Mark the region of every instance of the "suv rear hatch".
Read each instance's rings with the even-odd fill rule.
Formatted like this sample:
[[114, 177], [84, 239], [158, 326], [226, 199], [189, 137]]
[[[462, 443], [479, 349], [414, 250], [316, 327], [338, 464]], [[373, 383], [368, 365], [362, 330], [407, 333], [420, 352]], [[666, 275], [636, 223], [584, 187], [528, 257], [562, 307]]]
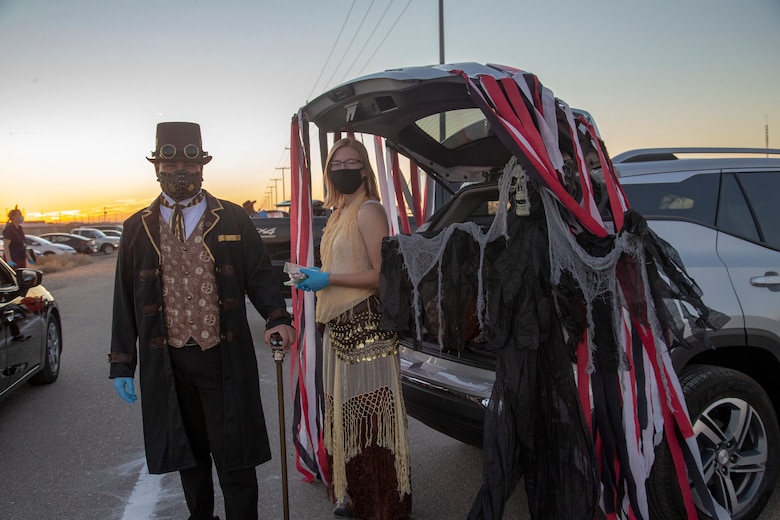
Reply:
[[[314, 99], [301, 109], [304, 120], [316, 124], [320, 132], [320, 159], [324, 165], [328, 134], [357, 133], [375, 135], [385, 138], [386, 146], [413, 160], [436, 184], [432, 198], [436, 211], [418, 231], [434, 233], [454, 223], [473, 222], [487, 230], [493, 221], [498, 203], [497, 182], [514, 153], [501, 140], [483, 111], [474, 100], [460, 71], [471, 77], [485, 75], [508, 78], [520, 71], [510, 67], [472, 63], [459, 63], [446, 65], [393, 69], [355, 79], [336, 87]], [[442, 422], [431, 419], [430, 410], [418, 414], [415, 408], [416, 398], [406, 399], [409, 413], [436, 429], [469, 443], [481, 444], [482, 420], [494, 379], [495, 355], [484, 349], [477, 333], [462, 345], [442, 344], [426, 328], [418, 340], [415, 333], [402, 334], [401, 362], [404, 382], [405, 393], [426, 388], [453, 396], [453, 404], [464, 399], [473, 405], [467, 414], [473, 417], [472, 428], [454, 430], [446, 424], [446, 411], [442, 410]], [[598, 171], [599, 159], [594, 149], [587, 149], [584, 159], [593, 173]], [[583, 110], [572, 110], [575, 118], [583, 118], [599, 133], [591, 116]], [[562, 148], [572, 148], [569, 135], [564, 132], [558, 135]], [[560, 127], [568, 124], [556, 109]], [[600, 190], [602, 204], [606, 196], [606, 190]], [[609, 219], [608, 210], [601, 204], [604, 215]]]

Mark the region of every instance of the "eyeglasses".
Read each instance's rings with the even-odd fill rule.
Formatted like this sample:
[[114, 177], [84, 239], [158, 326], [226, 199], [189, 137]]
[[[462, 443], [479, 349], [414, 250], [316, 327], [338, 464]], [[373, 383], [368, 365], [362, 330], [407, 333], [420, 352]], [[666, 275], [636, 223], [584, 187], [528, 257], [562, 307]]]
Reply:
[[[158, 154], [160, 158], [165, 159], [172, 159], [176, 156], [177, 150], [175, 146], [170, 144], [167, 144], [160, 147]], [[200, 151], [199, 147], [193, 144], [188, 144], [183, 149], [183, 153], [187, 158], [192, 159], [198, 158], [200, 155]]]
[[344, 161], [332, 160], [330, 163], [330, 170], [336, 170], [341, 169], [344, 167], [351, 169], [360, 168], [363, 164], [363, 160], [349, 159]]

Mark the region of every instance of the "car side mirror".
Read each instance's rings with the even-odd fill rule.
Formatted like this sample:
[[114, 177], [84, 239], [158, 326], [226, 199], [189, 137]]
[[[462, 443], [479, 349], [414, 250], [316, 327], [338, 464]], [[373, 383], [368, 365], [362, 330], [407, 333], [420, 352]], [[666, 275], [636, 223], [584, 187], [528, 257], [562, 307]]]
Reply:
[[17, 279], [19, 286], [22, 291], [25, 291], [33, 287], [41, 285], [43, 273], [38, 270], [26, 268], [17, 270]]

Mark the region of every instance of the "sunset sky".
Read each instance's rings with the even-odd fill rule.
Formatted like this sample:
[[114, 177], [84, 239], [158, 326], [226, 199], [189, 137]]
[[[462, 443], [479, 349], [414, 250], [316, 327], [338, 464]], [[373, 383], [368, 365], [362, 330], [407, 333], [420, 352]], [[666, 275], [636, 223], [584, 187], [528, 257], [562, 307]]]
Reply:
[[[147, 204], [159, 191], [152, 167], [145, 159], [154, 146], [155, 125], [160, 121], [194, 121], [201, 124], [205, 149], [215, 157], [205, 170], [205, 188], [216, 195], [239, 203], [248, 198], [262, 200], [283, 172], [288, 177], [290, 118], [307, 101], [344, 80], [394, 67], [435, 64], [439, 61], [438, 0], [338, 0], [322, 1], [206, 0], [0, 0], [0, 208], [4, 212], [18, 204], [29, 220], [103, 217], [118, 221]], [[633, 148], [661, 146], [765, 146], [765, 127], [769, 127], [769, 147], [780, 147], [780, 0], [656, 0], [649, 2], [558, 0], [444, 0], [445, 62], [503, 63], [534, 73], [556, 96], [593, 114], [611, 155]], [[289, 177], [285, 178], [286, 198], [278, 181], [275, 199], [289, 198]]]

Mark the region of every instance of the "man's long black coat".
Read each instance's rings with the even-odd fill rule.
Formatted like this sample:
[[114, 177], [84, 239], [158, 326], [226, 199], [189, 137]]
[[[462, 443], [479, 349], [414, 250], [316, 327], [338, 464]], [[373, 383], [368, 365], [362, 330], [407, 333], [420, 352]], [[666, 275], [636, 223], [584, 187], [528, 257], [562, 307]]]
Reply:
[[[225, 399], [225, 452], [224, 469], [231, 470], [253, 467], [271, 459], [270, 449], [260, 396], [257, 363], [246, 314], [245, 294], [268, 322], [288, 316], [272, 274], [270, 261], [262, 240], [243, 209], [235, 204], [214, 197], [206, 193], [207, 208], [205, 212], [204, 242], [213, 259], [219, 297], [221, 345]], [[136, 361], [140, 367], [140, 384], [145, 445], [149, 471], [154, 474], [175, 471], [196, 466], [184, 428], [174, 385], [164, 318], [159, 240], [160, 213], [158, 197], [152, 205], [130, 217], [125, 223], [118, 254], [115, 284], [111, 352], [111, 377], [134, 377]]]

